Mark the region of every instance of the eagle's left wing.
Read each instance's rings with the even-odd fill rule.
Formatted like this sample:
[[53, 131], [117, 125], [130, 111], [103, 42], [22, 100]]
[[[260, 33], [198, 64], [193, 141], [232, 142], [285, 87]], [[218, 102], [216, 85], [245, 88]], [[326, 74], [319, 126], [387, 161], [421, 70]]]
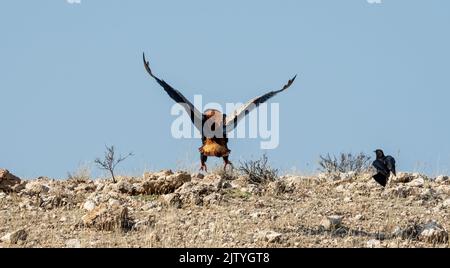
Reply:
[[251, 111], [277, 94], [285, 90], [291, 86], [295, 80], [297, 75], [290, 79], [286, 85], [284, 85], [282, 89], [270, 92], [261, 96], [255, 98], [249, 101], [231, 114], [226, 117], [226, 131], [229, 132], [233, 130], [236, 127], [240, 120], [250, 113]]

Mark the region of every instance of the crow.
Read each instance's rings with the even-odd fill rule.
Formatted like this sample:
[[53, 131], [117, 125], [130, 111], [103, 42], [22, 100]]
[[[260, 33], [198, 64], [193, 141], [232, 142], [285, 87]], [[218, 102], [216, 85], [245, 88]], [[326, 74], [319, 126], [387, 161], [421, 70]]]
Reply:
[[373, 165], [376, 169], [378, 173], [373, 176], [374, 180], [384, 187], [386, 186], [391, 173], [395, 176], [396, 176], [396, 169], [395, 165], [396, 163], [395, 159], [391, 156], [385, 156], [383, 150], [379, 149], [373, 152], [377, 153], [376, 154], [376, 159], [373, 163]]

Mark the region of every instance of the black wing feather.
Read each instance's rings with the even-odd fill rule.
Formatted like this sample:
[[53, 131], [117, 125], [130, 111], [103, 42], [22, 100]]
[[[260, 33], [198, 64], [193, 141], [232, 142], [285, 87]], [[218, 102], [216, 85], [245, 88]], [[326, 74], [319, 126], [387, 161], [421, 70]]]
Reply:
[[396, 177], [396, 163], [395, 159], [391, 156], [386, 156], [384, 160], [389, 171], [393, 173]]
[[389, 171], [386, 166], [384, 162], [378, 159], [374, 161], [372, 165], [377, 169], [377, 173], [378, 172], [384, 175], [384, 176], [388, 176], [389, 175]]
[[184, 107], [184, 108], [189, 115], [192, 122], [199, 131], [202, 131], [202, 114], [195, 108], [193, 104], [186, 99], [179, 91], [175, 89], [163, 80], [160, 79], [154, 75], [149, 65], [149, 63], [146, 59], [143, 53], [143, 59], [145, 68], [149, 75], [155, 79], [158, 83], [173, 100]]
[[232, 130], [236, 127], [240, 120], [249, 114], [253, 109], [257, 108], [260, 104], [265, 102], [279, 93], [289, 88], [293, 83], [298, 75], [296, 75], [291, 79], [284, 85], [282, 89], [278, 90], [272, 91], [263, 95], [252, 99], [242, 106], [235, 111], [230, 115], [226, 117], [226, 131], [228, 132]]

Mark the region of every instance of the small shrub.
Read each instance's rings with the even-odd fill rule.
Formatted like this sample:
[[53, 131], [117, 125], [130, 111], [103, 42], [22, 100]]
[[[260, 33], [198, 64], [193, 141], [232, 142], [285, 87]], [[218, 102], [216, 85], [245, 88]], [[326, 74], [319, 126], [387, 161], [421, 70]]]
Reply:
[[273, 181], [277, 178], [278, 174], [278, 170], [271, 168], [268, 164], [268, 157], [264, 154], [261, 159], [255, 161], [249, 160], [251, 161], [245, 161], [240, 163], [239, 171], [243, 173], [248, 179], [250, 183], [259, 184], [264, 184]]
[[85, 183], [90, 180], [91, 174], [90, 169], [86, 166], [80, 166], [76, 171], [72, 172], [68, 172], [68, 179], [79, 183]]
[[320, 170], [324, 172], [331, 173], [345, 173], [353, 171], [358, 174], [364, 173], [369, 170], [370, 166], [370, 157], [363, 153], [357, 155], [353, 155], [350, 153], [341, 153], [339, 157], [334, 156], [332, 157], [328, 153], [326, 157], [321, 155], [319, 160]]
[[120, 156], [116, 159], [114, 146], [108, 147], [107, 145], [105, 155], [103, 160], [102, 161], [99, 157], [93, 162], [101, 169], [109, 171], [112, 177], [113, 183], [117, 183], [114, 173], [114, 171], [117, 165], [121, 162], [127, 159], [129, 157], [134, 155], [131, 153], [124, 157]]

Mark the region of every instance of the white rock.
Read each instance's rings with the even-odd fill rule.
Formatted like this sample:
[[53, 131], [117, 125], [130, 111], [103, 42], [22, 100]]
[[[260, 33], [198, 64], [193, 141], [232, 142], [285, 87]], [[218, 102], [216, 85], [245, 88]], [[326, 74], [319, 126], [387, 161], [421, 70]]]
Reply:
[[212, 193], [208, 195], [203, 198], [203, 203], [206, 204], [217, 204], [220, 198], [220, 195], [217, 193]]
[[244, 215], [248, 214], [245, 209], [241, 208], [237, 210], [235, 210], [235, 214], [240, 215]]
[[364, 216], [360, 214], [357, 215], [353, 218], [357, 221], [359, 221], [364, 219]]
[[342, 185], [340, 185], [335, 188], [336, 192], [344, 192], [345, 190], [344, 186]]
[[31, 210], [33, 209], [33, 203], [30, 199], [26, 199], [19, 203], [19, 208], [21, 208]]
[[163, 196], [163, 200], [165, 201], [167, 205], [172, 206], [176, 208], [181, 208], [182, 206], [182, 202], [180, 194], [176, 193], [172, 193], [164, 195]]
[[110, 206], [120, 206], [121, 204], [122, 203], [118, 200], [113, 198], [110, 198], [108, 202]]
[[263, 216], [265, 216], [268, 214], [264, 212], [253, 212], [255, 213], [251, 213], [249, 216], [255, 219], [259, 218]]
[[103, 190], [105, 186], [104, 184], [99, 182], [97, 182], [93, 183], [97, 186], [96, 187], [95, 191], [99, 192], [103, 191]]
[[5, 243], [10, 244], [18, 244], [16, 243], [20, 240], [25, 241], [28, 235], [28, 233], [23, 229], [19, 229], [19, 230], [9, 233], [2, 237], [0, 240]]
[[408, 183], [412, 181], [417, 178], [418, 174], [413, 174], [401, 172], [398, 172], [396, 176], [392, 178], [392, 181], [398, 183]]
[[445, 181], [449, 180], [449, 177], [447, 176], [440, 175], [442, 176], [438, 176], [435, 180], [435, 182], [440, 183], [447, 182]]
[[349, 183], [347, 187], [347, 190], [352, 190], [350, 191], [357, 190], [357, 185], [359, 184], [355, 183]]
[[232, 188], [232, 184], [229, 182], [225, 181], [224, 183], [223, 181], [222, 188], [223, 189], [227, 189]]
[[341, 226], [343, 217], [342, 216], [332, 215], [334, 216], [329, 216], [324, 218], [321, 222], [320, 225], [324, 227], [327, 230], [333, 230], [338, 228]]
[[437, 194], [448, 195], [450, 195], [450, 185], [439, 185], [439, 186], [435, 188]]
[[277, 232], [271, 231], [262, 231], [257, 234], [257, 238], [261, 239], [270, 243], [277, 243], [281, 242], [282, 234]]
[[184, 172], [177, 172], [176, 174], [159, 177], [155, 177], [155, 175], [149, 175], [144, 174], [144, 180], [143, 187], [146, 194], [167, 194], [172, 193], [176, 190], [181, 187], [186, 183], [191, 181], [191, 175]]
[[119, 193], [129, 194], [133, 194], [133, 186], [129, 179], [122, 179], [115, 185], [116, 191], [121, 192]]
[[350, 171], [346, 173], [340, 173], [340, 179], [343, 180], [350, 180], [356, 177], [356, 172], [352, 171]]
[[134, 220], [130, 216], [128, 207], [123, 206], [117, 207], [110, 207], [104, 203], [98, 206], [93, 210], [88, 212], [83, 216], [81, 218], [82, 223], [85, 227], [94, 228], [98, 230], [112, 231], [117, 229], [126, 230], [130, 229], [132, 227]]
[[161, 202], [157, 200], [151, 200], [144, 204], [141, 208], [141, 210], [146, 211], [151, 210], [156, 208], [161, 207]]
[[31, 195], [35, 195], [48, 193], [50, 189], [47, 185], [45, 185], [40, 181], [33, 181], [28, 183], [27, 183], [25, 187], [26, 192]]
[[266, 238], [269, 243], [276, 243], [281, 241], [282, 235], [281, 233], [277, 233], [277, 232], [270, 231], [270, 232], [266, 234]]
[[172, 175], [174, 174], [172, 170], [162, 170], [153, 174], [158, 177], [163, 177], [167, 176]]
[[410, 186], [417, 187], [422, 187], [424, 185], [425, 181], [422, 177], [418, 177], [420, 178], [415, 179], [407, 184]]
[[391, 196], [402, 198], [406, 198], [412, 195], [418, 194], [417, 193], [418, 189], [410, 186], [408, 185], [403, 185], [404, 184], [397, 186], [398, 187], [388, 189], [384, 194]]
[[76, 239], [70, 239], [65, 242], [66, 248], [81, 248], [81, 244], [80, 240]]
[[419, 239], [426, 242], [433, 243], [446, 243], [448, 240], [448, 234], [446, 230], [440, 225], [434, 221], [431, 221], [423, 226], [422, 230], [419, 236]]
[[211, 181], [216, 181], [221, 179], [221, 176], [216, 174], [209, 174], [203, 177], [205, 178], [203, 179]]
[[439, 205], [431, 209], [433, 210], [430, 210], [434, 213], [438, 213], [444, 208], [445, 208], [443, 204], [439, 204]]
[[205, 178], [205, 175], [201, 173], [194, 173], [190, 175], [192, 176], [191, 177], [194, 179], [196, 179], [201, 180]]
[[94, 202], [90, 200], [88, 200], [84, 203], [83, 208], [88, 211], [92, 211], [96, 206]]
[[261, 191], [259, 187], [257, 185], [253, 184], [249, 184], [247, 188], [249, 193], [254, 194], [256, 194], [260, 192]]
[[381, 241], [380, 240], [372, 239], [367, 242], [367, 247], [370, 248], [380, 248], [381, 244]]
[[420, 193], [420, 197], [423, 199], [430, 199], [435, 195], [435, 191], [431, 189], [423, 189]]
[[21, 184], [21, 180], [17, 177], [10, 173], [8, 170], [4, 169], [0, 169], [0, 191], [4, 191], [8, 192], [12, 191], [16, 191], [15, 187]]
[[446, 208], [450, 208], [450, 198], [446, 199], [443, 203], [443, 206]]

